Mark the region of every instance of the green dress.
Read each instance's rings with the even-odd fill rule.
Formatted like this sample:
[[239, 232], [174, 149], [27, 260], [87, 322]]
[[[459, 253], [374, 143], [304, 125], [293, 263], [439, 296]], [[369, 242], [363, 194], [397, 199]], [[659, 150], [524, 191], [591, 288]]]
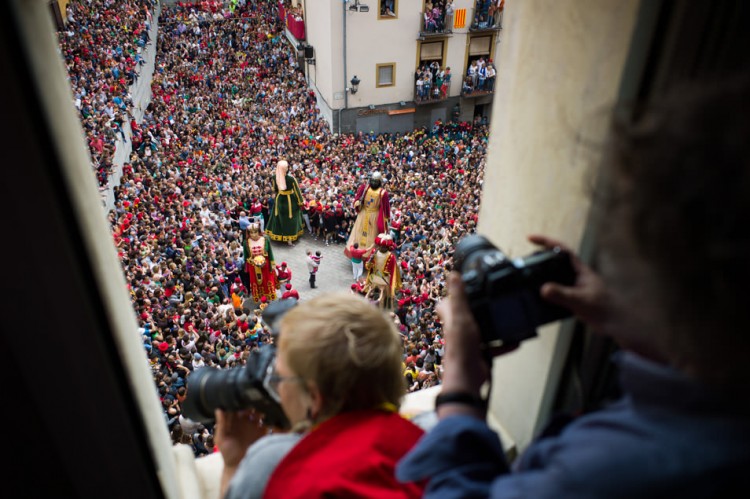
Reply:
[[300, 207], [304, 202], [300, 189], [296, 180], [291, 176], [287, 174], [286, 177], [287, 190], [283, 191], [279, 191], [275, 176], [273, 179], [273, 189], [276, 194], [274, 204], [269, 217], [265, 232], [274, 241], [289, 242], [297, 240], [304, 232], [304, 226]]

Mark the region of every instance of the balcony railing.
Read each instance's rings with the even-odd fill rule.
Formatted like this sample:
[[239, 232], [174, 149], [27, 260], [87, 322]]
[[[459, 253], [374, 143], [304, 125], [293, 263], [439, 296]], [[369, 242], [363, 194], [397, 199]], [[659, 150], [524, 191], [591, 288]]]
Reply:
[[450, 81], [434, 82], [430, 80], [420, 80], [423, 84], [415, 84], [414, 97], [414, 102], [418, 105], [430, 104], [447, 100], [449, 96]]
[[291, 9], [287, 10], [284, 6], [282, 2], [278, 2], [278, 7], [279, 19], [283, 20], [287, 28], [294, 38], [299, 41], [306, 39], [305, 21], [299, 12], [296, 12], [297, 9]]
[[470, 76], [466, 76], [462, 84], [461, 96], [465, 98], [474, 98], [494, 94], [495, 77], [487, 78], [484, 80], [475, 79]]
[[422, 17], [420, 29], [420, 37], [427, 37], [437, 35], [444, 35], [452, 33], [453, 23], [453, 17], [449, 16], [447, 17], [443, 9], [435, 7], [431, 10], [425, 9], [422, 14]]
[[297, 40], [305, 40], [306, 38], [305, 21], [300, 17], [292, 13], [288, 13], [286, 20], [286, 25], [289, 31], [294, 37]]
[[474, 12], [469, 29], [471, 31], [496, 31], [502, 29], [502, 19], [503, 9], [498, 9], [496, 0], [476, 0]]

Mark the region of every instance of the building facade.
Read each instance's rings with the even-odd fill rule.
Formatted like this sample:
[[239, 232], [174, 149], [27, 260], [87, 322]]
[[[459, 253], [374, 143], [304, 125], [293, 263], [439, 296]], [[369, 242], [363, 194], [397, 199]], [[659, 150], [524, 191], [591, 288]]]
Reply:
[[495, 76], [499, 70], [496, 58], [502, 31], [503, 0], [427, 0], [417, 6], [402, 0], [339, 0], [287, 0], [279, 3], [280, 16], [286, 20], [286, 37], [298, 52], [300, 67], [304, 68], [310, 88], [316, 93], [319, 107], [335, 133], [369, 132], [401, 132], [424, 126], [431, 126], [436, 121], [490, 119], [494, 90]]

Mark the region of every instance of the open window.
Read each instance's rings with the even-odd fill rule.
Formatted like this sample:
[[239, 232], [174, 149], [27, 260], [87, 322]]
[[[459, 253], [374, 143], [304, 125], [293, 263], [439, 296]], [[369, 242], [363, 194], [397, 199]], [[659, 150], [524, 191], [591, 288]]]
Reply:
[[439, 101], [447, 98], [452, 76], [449, 68], [445, 66], [446, 44], [447, 40], [424, 41], [418, 44], [418, 64], [415, 73], [415, 102], [420, 103]]
[[451, 33], [453, 26], [453, 17], [454, 13], [453, 0], [425, 0], [423, 4], [420, 33], [423, 35]]
[[486, 35], [474, 36], [470, 38], [466, 65], [464, 69], [461, 94], [464, 96], [483, 95], [494, 91], [494, 83], [496, 75], [496, 67], [493, 60], [494, 34], [484, 34]]
[[398, 0], [379, 0], [379, 6], [378, 19], [398, 19]]
[[502, 22], [502, 16], [504, 9], [504, 0], [476, 0], [472, 22], [470, 28], [472, 30], [496, 30], [501, 28]]

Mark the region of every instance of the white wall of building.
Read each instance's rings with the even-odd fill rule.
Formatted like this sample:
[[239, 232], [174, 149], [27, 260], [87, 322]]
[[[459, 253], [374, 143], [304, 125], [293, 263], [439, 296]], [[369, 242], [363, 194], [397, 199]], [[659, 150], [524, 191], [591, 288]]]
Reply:
[[[526, 0], [506, 3], [503, 32], [505, 37], [499, 53], [501, 61], [496, 89], [487, 165], [478, 229], [512, 257], [524, 256], [535, 249], [525, 238], [529, 233], [543, 233], [561, 240], [574, 248], [579, 248], [587, 225], [591, 176], [600, 159], [596, 145], [603, 143], [610, 108], [616, 99], [635, 24], [639, 2], [635, 0], [579, 0], [575, 2], [550, 2], [546, 0]], [[517, 351], [496, 360], [493, 371], [493, 390], [490, 410], [495, 420], [500, 421], [521, 449], [529, 443], [545, 419], [558, 385], [558, 379], [570, 337], [559, 333], [559, 324], [540, 329], [538, 338], [528, 341]]]
[[[347, 108], [365, 107], [371, 105], [379, 106], [414, 99], [414, 72], [417, 67], [419, 58], [418, 41], [422, 24], [423, 3], [403, 0], [398, 1], [398, 18], [378, 18], [378, 0], [368, 0], [360, 2], [369, 6], [369, 12], [353, 12], [346, 9], [346, 27], [344, 27], [343, 12], [352, 2], [345, 4], [340, 0], [308, 0], [305, 4], [307, 42], [315, 48], [316, 62], [314, 66], [308, 66], [311, 85], [315, 86], [328, 107], [335, 110], [342, 108], [348, 99]], [[473, 0], [455, 0], [455, 9], [467, 8], [466, 27], [454, 29], [453, 34], [435, 38], [446, 40], [444, 65], [451, 66], [453, 75], [449, 95], [457, 96], [461, 90], [461, 78], [465, 71], [470, 33], [469, 28], [474, 6]], [[395, 64], [395, 86], [377, 87], [377, 64]], [[355, 74], [361, 81], [358, 92], [344, 96], [345, 89]], [[495, 32], [493, 53], [497, 53], [501, 32]], [[344, 60], [344, 33], [346, 37], [346, 64]]]
[[309, 84], [317, 88], [319, 99], [323, 99], [329, 108], [336, 108], [333, 104], [333, 93], [338, 90], [339, 85], [336, 70], [341, 61], [340, 57], [336, 58], [335, 52], [340, 53], [340, 37], [337, 26], [341, 25], [339, 9], [337, 18], [334, 5], [341, 4], [335, 0], [307, 0], [305, 4], [305, 23], [307, 43], [315, 48], [315, 65], [307, 64]]

